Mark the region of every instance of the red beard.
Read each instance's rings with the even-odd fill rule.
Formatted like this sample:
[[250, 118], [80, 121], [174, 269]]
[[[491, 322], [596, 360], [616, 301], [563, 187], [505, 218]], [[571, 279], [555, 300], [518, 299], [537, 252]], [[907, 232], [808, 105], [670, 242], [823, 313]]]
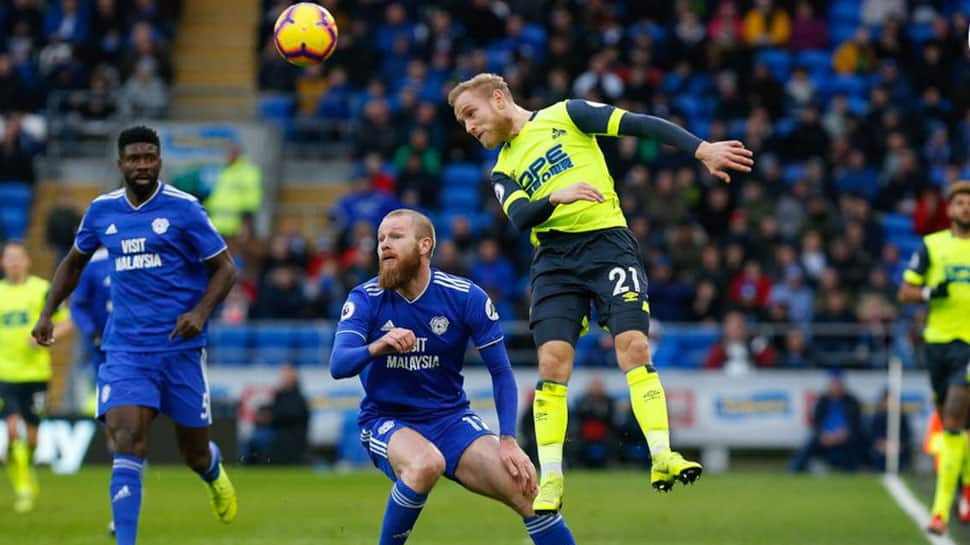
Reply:
[[379, 266], [379, 272], [378, 283], [380, 287], [386, 290], [391, 290], [400, 288], [416, 276], [420, 268], [421, 264], [420, 254], [416, 244], [412, 251], [406, 254], [398, 254], [395, 265], [390, 265], [381, 259]]

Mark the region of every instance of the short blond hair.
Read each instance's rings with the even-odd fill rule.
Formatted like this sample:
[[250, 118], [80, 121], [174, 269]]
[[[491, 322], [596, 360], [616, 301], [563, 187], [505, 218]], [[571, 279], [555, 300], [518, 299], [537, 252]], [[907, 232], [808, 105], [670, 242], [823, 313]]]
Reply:
[[388, 213], [384, 218], [385, 219], [396, 216], [406, 216], [410, 217], [415, 228], [415, 233], [416, 239], [430, 238], [432, 242], [431, 251], [430, 249], [429, 257], [433, 256], [436, 243], [436, 235], [434, 227], [430, 219], [425, 214], [413, 209], [402, 208], [396, 209]]
[[473, 77], [457, 84], [448, 94], [448, 102], [449, 106], [454, 107], [454, 103], [460, 95], [467, 91], [475, 91], [483, 94], [490, 95], [496, 90], [501, 90], [507, 97], [511, 98], [511, 91], [507, 83], [502, 76], [494, 73], [480, 73]]
[[951, 183], [947, 189], [947, 202], [951, 202], [957, 195], [962, 194], [970, 195], [970, 181], [958, 180]]

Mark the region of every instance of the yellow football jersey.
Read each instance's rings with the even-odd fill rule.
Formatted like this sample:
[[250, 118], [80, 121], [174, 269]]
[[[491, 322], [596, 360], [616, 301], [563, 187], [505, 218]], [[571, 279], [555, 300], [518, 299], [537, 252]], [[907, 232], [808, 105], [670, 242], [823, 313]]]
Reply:
[[944, 230], [923, 237], [923, 244], [912, 257], [904, 274], [904, 280], [910, 284], [934, 287], [944, 281], [948, 281], [948, 297], [932, 298], [929, 303], [929, 313], [924, 333], [925, 341], [931, 343], [944, 343], [959, 340], [970, 343], [970, 239], [958, 238], [949, 230]]
[[[604, 157], [597, 143], [596, 136], [579, 130], [567, 111], [566, 100], [537, 111], [512, 140], [503, 144], [492, 172], [496, 196], [507, 214], [512, 203], [520, 199], [539, 200], [557, 190], [579, 182], [586, 182], [600, 191], [604, 197], [604, 202], [580, 201], [557, 206], [547, 219], [533, 228], [533, 242], [537, 243], [535, 234], [553, 230], [573, 233], [599, 230], [614, 227], [625, 227], [627, 224]], [[617, 137], [623, 110], [616, 108], [612, 112], [604, 134]]]
[[[41, 382], [51, 380], [51, 356], [48, 348], [33, 346], [30, 333], [44, 305], [49, 288], [49, 282], [36, 276], [29, 276], [24, 282], [19, 284], [12, 284], [6, 280], [0, 281], [0, 382]], [[68, 309], [63, 307], [54, 314], [55, 323], [68, 318]]]

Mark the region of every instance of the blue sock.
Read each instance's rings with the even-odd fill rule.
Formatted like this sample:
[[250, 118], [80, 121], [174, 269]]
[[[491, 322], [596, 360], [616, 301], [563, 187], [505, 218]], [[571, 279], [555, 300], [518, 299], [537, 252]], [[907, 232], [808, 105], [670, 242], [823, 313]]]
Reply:
[[145, 464], [143, 459], [128, 455], [116, 454], [113, 458], [113, 469], [110, 484], [110, 495], [117, 545], [134, 545], [136, 541], [142, 494], [142, 477]]
[[427, 494], [420, 494], [411, 489], [402, 480], [397, 480], [392, 488], [385, 513], [379, 545], [401, 545], [406, 541], [427, 499]]
[[561, 515], [557, 513], [556, 514], [538, 515], [524, 519], [525, 524], [530, 537], [536, 545], [576, 545], [574, 538]]
[[217, 445], [212, 441], [209, 442], [209, 447], [211, 458], [209, 466], [204, 472], [197, 472], [205, 482], [210, 483], [214, 481], [219, 477], [220, 473], [221, 453]]

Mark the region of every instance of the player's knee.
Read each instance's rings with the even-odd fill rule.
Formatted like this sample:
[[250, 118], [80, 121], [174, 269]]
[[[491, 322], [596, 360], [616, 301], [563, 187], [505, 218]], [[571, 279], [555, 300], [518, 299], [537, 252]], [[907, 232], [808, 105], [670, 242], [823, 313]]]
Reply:
[[637, 366], [646, 364], [650, 362], [649, 343], [646, 335], [639, 331], [627, 331], [616, 336], [615, 343], [618, 364], [626, 370]]
[[519, 488], [517, 484], [513, 482], [508, 487], [504, 494], [504, 503], [510, 507], [518, 514], [524, 518], [531, 516], [535, 513], [532, 508], [534, 498], [527, 495]]
[[573, 350], [571, 346], [566, 343], [560, 342], [551, 342], [545, 344], [540, 347], [538, 358], [539, 370], [540, 378], [564, 383], [568, 382], [570, 376], [573, 356]]
[[147, 452], [147, 434], [141, 432], [127, 427], [118, 427], [110, 430], [113, 442], [115, 446], [115, 453], [144, 458]]
[[446, 465], [445, 461], [441, 455], [437, 453], [429, 453], [419, 455], [409, 463], [402, 473], [402, 477], [408, 485], [417, 490], [430, 490], [436, 482], [444, 473], [446, 469]]

